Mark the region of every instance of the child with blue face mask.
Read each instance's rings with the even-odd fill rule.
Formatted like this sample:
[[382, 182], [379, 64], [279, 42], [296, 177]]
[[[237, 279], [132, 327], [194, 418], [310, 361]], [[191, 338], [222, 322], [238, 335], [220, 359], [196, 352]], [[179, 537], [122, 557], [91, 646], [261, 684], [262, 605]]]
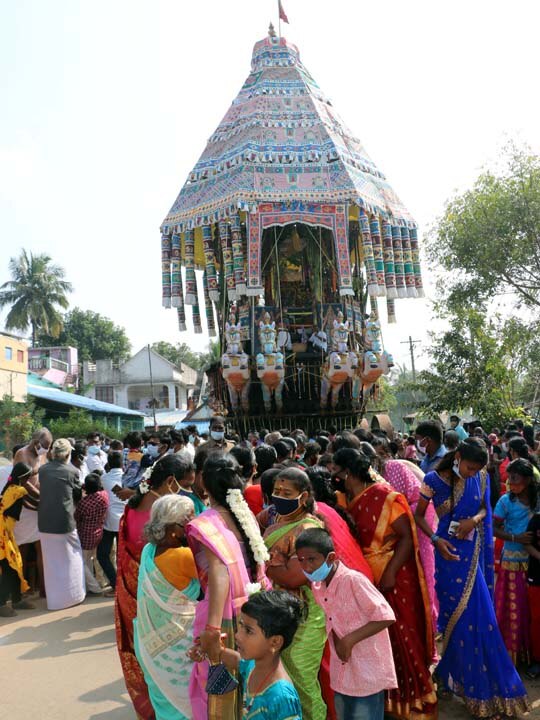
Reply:
[[332, 539], [325, 529], [312, 528], [302, 531], [296, 541], [297, 559], [305, 575], [311, 583], [311, 590], [317, 603], [326, 613], [326, 627], [330, 643], [330, 682], [334, 695], [336, 713], [339, 720], [383, 720], [385, 689], [397, 688], [397, 683], [390, 640], [387, 628], [395, 621], [394, 613], [384, 597], [364, 575], [348, 568], [337, 559]]

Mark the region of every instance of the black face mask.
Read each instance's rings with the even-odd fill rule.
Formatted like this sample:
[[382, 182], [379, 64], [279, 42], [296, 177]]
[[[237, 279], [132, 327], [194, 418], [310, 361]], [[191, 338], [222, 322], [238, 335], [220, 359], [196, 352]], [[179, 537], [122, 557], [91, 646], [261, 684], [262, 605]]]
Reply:
[[332, 475], [331, 479], [334, 487], [337, 491], [344, 493], [346, 492], [345, 481], [345, 480], [337, 475]]

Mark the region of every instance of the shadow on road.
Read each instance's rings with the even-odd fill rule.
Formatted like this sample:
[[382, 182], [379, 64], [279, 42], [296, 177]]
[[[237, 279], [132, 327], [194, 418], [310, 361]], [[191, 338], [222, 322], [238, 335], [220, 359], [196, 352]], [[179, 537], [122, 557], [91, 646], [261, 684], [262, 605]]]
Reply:
[[26, 644], [30, 643], [34, 646], [17, 657], [18, 659], [27, 660], [76, 654], [97, 650], [96, 645], [103, 649], [115, 645], [114, 622], [112, 611], [109, 605], [94, 605], [82, 613], [78, 608], [77, 615], [72, 617], [57, 617], [51, 616], [51, 620], [45, 623], [41, 622], [34, 624], [35, 617], [27, 618], [25, 625], [17, 628], [10, 632], [8, 627], [3, 626], [2, 630], [7, 631], [0, 640], [2, 646]]
[[88, 720], [131, 720], [134, 716], [133, 707], [129, 699], [125, 685], [121, 678], [115, 681], [90, 691], [81, 695], [78, 699], [82, 702], [94, 705], [104, 702], [113, 702], [120, 703], [118, 707], [101, 712], [96, 713], [88, 716]]

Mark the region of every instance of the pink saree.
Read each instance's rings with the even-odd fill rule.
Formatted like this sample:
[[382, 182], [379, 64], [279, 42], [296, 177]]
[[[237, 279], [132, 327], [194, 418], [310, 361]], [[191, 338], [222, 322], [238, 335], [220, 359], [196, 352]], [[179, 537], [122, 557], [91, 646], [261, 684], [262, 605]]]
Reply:
[[[397, 491], [404, 495], [414, 515], [420, 495], [421, 482], [412, 470], [408, 467], [408, 463], [397, 460], [389, 460], [386, 464], [384, 470], [385, 480]], [[438, 602], [435, 587], [435, 568], [434, 549], [430, 539], [422, 532], [418, 532], [419, 554], [426, 582], [431, 607], [433, 627], [433, 635], [437, 633]], [[427, 507], [425, 518], [433, 532], [437, 529], [438, 521], [432, 502]]]
[[[224, 642], [227, 647], [234, 648], [235, 644], [236, 619], [242, 606], [247, 599], [245, 587], [251, 581], [239, 541], [229, 529], [217, 511], [210, 507], [194, 519], [186, 527], [187, 538], [194, 555], [200, 582], [206, 596], [197, 604], [193, 629], [193, 638], [198, 637], [204, 630], [207, 622], [209, 605], [207, 592], [208, 584], [207, 565], [204, 546], [218, 557], [227, 568], [230, 580], [229, 595], [224, 608], [222, 624], [222, 632], [227, 636]], [[189, 690], [194, 720], [240, 720], [242, 711], [242, 700], [239, 690], [220, 696], [206, 694], [206, 685], [208, 674], [208, 662], [195, 664], [191, 674]], [[265, 583], [264, 570], [260, 567], [260, 577], [256, 580]]]

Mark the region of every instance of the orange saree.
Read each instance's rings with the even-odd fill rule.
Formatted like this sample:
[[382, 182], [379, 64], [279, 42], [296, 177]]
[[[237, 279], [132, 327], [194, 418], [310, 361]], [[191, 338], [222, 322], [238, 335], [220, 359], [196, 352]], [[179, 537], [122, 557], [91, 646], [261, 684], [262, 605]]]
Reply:
[[133, 626], [133, 621], [137, 614], [137, 594], [138, 578], [141, 554], [145, 543], [142, 533], [143, 526], [149, 519], [150, 512], [142, 512], [126, 507], [119, 526], [117, 564], [117, 577], [115, 601], [115, 618], [116, 640], [126, 686], [139, 720], [155, 720], [155, 713], [150, 700], [147, 686], [141, 669], [135, 656]]
[[386, 483], [375, 483], [353, 499], [348, 509], [357, 526], [360, 542], [364, 555], [373, 572], [376, 586], [394, 553], [398, 537], [392, 530], [392, 523], [404, 515], [409, 519], [415, 551], [398, 571], [394, 589], [384, 594], [396, 617], [396, 621], [389, 629], [398, 683], [397, 689], [387, 691], [385, 707], [385, 712], [401, 720], [432, 720], [437, 717], [437, 698], [429, 670], [433, 645], [431, 612], [427, 587], [419, 557], [418, 544], [414, 519], [405, 497]]

